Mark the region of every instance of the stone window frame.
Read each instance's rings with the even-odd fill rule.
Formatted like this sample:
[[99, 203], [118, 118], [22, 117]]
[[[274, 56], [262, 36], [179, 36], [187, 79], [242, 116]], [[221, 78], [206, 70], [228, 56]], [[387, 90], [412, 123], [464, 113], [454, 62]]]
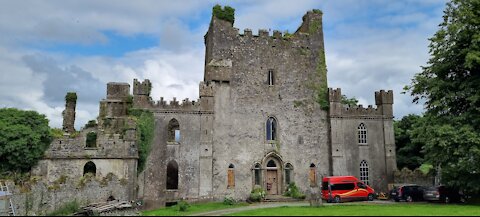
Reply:
[[[265, 139], [267, 143], [275, 143], [277, 140], [278, 142], [278, 124], [279, 126], [277, 118], [273, 116], [269, 116], [267, 119], [267, 121], [265, 123]], [[270, 120], [274, 123], [270, 124]]]
[[227, 189], [231, 189], [235, 188], [235, 168], [234, 164], [230, 163], [228, 167], [227, 174]]
[[[180, 125], [178, 119], [174, 118], [173, 118], [168, 122], [167, 129], [167, 143], [170, 144], [180, 144], [181, 138], [182, 138], [181, 134]], [[177, 130], [178, 132], [178, 139], [177, 136]]]
[[[285, 176], [285, 186], [287, 186], [291, 183], [294, 183], [294, 168], [292, 164], [287, 162], [284, 167], [285, 174], [284, 178]], [[290, 180], [287, 180], [287, 176], [288, 178]], [[288, 172], [288, 177], [287, 175]]]
[[272, 69], [268, 69], [267, 76], [267, 82], [268, 86], [274, 86], [276, 82], [275, 81], [275, 71]]
[[360, 163], [360, 168], [359, 166], [360, 172], [360, 176], [359, 176], [361, 181], [366, 184], [369, 185], [369, 171], [368, 162], [366, 160], [362, 160]]
[[361, 145], [368, 145], [368, 139], [367, 134], [368, 136], [368, 131], [366, 125], [364, 123], [360, 123], [358, 127], [357, 128], [357, 132], [358, 144]]
[[[253, 183], [252, 181], [254, 187], [257, 186], [262, 186], [262, 167], [260, 163], [259, 162], [255, 162], [253, 165], [252, 169], [253, 181]], [[258, 184], [257, 182], [258, 180]]]
[[[171, 160], [167, 163], [166, 168], [166, 174], [165, 179], [166, 177], [165, 189], [168, 191], [178, 191], [179, 189], [179, 166], [176, 160]], [[172, 168], [176, 170], [176, 183], [175, 182], [172, 187], [169, 181], [169, 178], [175, 178], [175, 175], [175, 174], [173, 174], [169, 173], [169, 169], [171, 165], [172, 166], [174, 167]], [[171, 177], [172, 174], [174, 177]]]

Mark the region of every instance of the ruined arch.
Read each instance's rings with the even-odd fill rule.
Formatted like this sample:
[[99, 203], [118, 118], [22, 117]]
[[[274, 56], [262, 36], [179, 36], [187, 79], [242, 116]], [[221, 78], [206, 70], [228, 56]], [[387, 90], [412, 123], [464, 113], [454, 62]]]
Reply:
[[174, 118], [172, 118], [169, 122], [167, 128], [167, 141], [170, 142], [179, 142], [180, 140], [180, 126], [178, 120]]

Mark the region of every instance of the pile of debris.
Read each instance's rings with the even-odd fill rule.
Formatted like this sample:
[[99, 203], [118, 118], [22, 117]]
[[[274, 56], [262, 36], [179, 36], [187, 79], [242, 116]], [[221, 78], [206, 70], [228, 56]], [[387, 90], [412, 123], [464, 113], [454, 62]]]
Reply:
[[99, 214], [109, 212], [113, 212], [119, 210], [129, 210], [133, 208], [134, 208], [134, 204], [131, 203], [133, 202], [125, 201], [108, 201], [110, 202], [97, 203], [93, 203], [81, 208], [81, 211], [78, 212], [73, 215], [76, 216], [98, 216]]

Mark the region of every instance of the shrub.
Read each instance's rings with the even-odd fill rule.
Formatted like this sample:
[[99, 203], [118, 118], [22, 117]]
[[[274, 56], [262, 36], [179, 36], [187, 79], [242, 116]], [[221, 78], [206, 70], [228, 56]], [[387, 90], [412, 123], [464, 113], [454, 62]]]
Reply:
[[64, 216], [72, 214], [78, 212], [80, 209], [80, 205], [75, 199], [74, 201], [68, 202], [64, 204], [59, 208], [46, 215], [48, 216]]
[[179, 201], [177, 206], [178, 206], [179, 211], [184, 212], [185, 212], [190, 208], [190, 204], [187, 202], [183, 200], [182, 200], [180, 201]]
[[85, 126], [84, 128], [89, 128], [97, 126], [96, 120], [92, 120], [88, 121], [88, 122]]
[[223, 203], [225, 205], [235, 205], [236, 203], [236, 201], [231, 197], [225, 197]]
[[251, 192], [250, 197], [249, 195], [249, 200], [255, 202], [259, 202], [263, 200], [266, 194], [265, 190], [263, 188], [259, 187], [255, 187]]
[[228, 21], [229, 22], [233, 25], [235, 19], [234, 16], [235, 9], [231, 7], [227, 6], [225, 6], [222, 10], [222, 7], [218, 4], [213, 7], [213, 11], [212, 14], [216, 17], [222, 20]]
[[96, 145], [97, 141], [97, 133], [95, 132], [88, 132], [86, 136], [86, 147], [88, 147], [92, 148], [98, 146]]
[[301, 192], [298, 188], [294, 182], [293, 182], [288, 185], [287, 190], [284, 194], [284, 196], [290, 197], [298, 199], [305, 199], [306, 197], [306, 195]]

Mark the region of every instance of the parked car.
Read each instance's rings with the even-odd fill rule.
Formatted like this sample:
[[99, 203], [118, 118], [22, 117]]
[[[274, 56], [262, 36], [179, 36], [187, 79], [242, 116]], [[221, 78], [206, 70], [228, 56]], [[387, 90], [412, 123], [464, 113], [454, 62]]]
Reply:
[[423, 199], [423, 188], [422, 186], [411, 184], [413, 185], [402, 185], [395, 188], [390, 192], [390, 197], [396, 201], [396, 202], [403, 201], [409, 202], [418, 201], [422, 201]]
[[461, 202], [461, 203], [465, 202], [465, 197], [462, 192], [461, 192], [457, 189], [444, 186], [438, 186], [434, 187], [425, 188], [423, 196], [426, 201], [433, 202], [435, 201], [447, 203], [457, 202]]
[[334, 202], [339, 203], [344, 201], [361, 200], [373, 200], [375, 195], [374, 189], [369, 186], [353, 176], [332, 176], [323, 178], [322, 183], [322, 198], [328, 202]]

